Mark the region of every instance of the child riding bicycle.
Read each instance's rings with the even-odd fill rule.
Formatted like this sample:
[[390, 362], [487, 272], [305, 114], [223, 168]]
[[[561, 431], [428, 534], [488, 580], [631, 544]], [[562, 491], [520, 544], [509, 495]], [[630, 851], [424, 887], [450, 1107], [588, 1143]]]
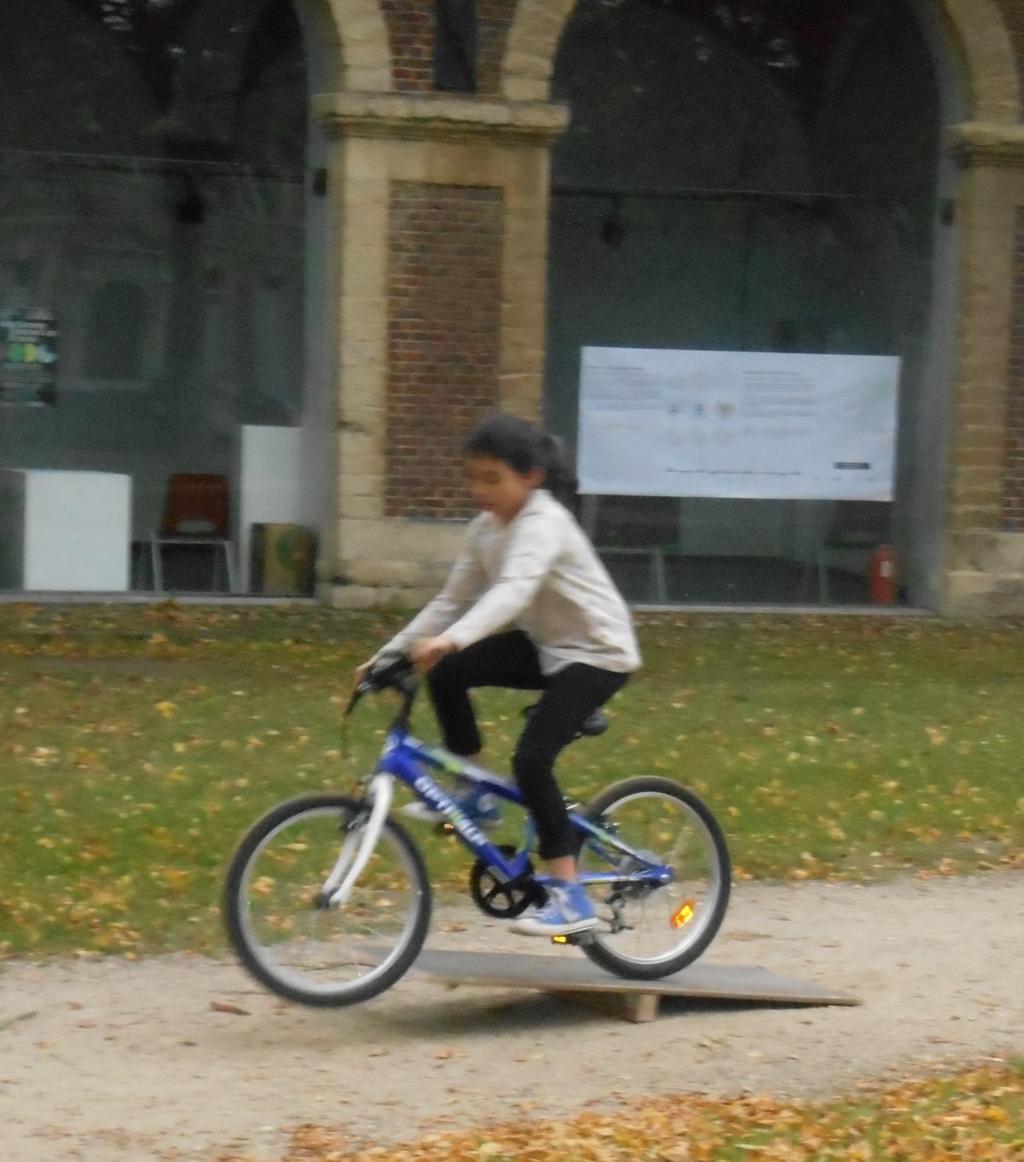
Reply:
[[[598, 920], [577, 875], [572, 830], [564, 800], [554, 776], [554, 762], [592, 714], [622, 688], [641, 662], [629, 609], [567, 506], [575, 496], [574, 482], [556, 440], [521, 418], [499, 415], [479, 424], [463, 446], [469, 489], [481, 512], [469, 525], [465, 543], [441, 592], [357, 673], [357, 681], [379, 657], [406, 652], [424, 675], [447, 749], [478, 762], [483, 745], [468, 691], [486, 686], [543, 691], [516, 745], [512, 770], [537, 829], [540, 857], [548, 863], [547, 901], [535, 914], [515, 920], [512, 930], [525, 935], [569, 935], [593, 928]], [[459, 805], [480, 823], [487, 823], [488, 810], [470, 789]], [[424, 805], [415, 802], [406, 813], [425, 818]]]

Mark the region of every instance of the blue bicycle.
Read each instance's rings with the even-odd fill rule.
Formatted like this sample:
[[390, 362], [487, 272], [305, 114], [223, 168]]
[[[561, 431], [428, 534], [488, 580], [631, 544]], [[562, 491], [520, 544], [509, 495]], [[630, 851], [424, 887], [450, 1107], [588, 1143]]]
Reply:
[[[534, 831], [528, 817], [518, 844], [494, 843], [434, 778], [456, 775], [480, 784], [483, 791], [517, 805], [522, 800], [514, 783], [410, 734], [410, 718], [418, 684], [407, 658], [374, 666], [355, 690], [346, 713], [350, 714], [364, 694], [390, 689], [401, 694], [401, 707], [388, 730], [376, 770], [365, 780], [362, 797], [315, 793], [288, 801], [271, 810], [243, 837], [229, 864], [224, 891], [224, 912], [229, 939], [246, 970], [277, 995], [311, 1006], [341, 1006], [368, 1000], [391, 986], [412, 966], [425, 941], [431, 916], [431, 888], [422, 855], [405, 828], [389, 815], [396, 779], [447, 820], [446, 825], [474, 855], [469, 891], [478, 909], [491, 916], [510, 919], [544, 900], [545, 878], [533, 870]], [[575, 937], [554, 937], [557, 943], [576, 944], [593, 961], [610, 972], [629, 978], [656, 979], [680, 970], [703, 953], [716, 935], [726, 912], [732, 878], [724, 834], [708, 807], [689, 789], [662, 777], [633, 777], [608, 787], [585, 810], [572, 806], [569, 814], [578, 838], [579, 877], [593, 897], [599, 927]]]

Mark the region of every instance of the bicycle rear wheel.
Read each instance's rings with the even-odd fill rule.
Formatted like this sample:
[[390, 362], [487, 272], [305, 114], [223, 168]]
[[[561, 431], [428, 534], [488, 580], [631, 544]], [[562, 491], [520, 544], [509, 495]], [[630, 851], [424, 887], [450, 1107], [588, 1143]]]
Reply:
[[[709, 808], [692, 791], [666, 778], [636, 777], [609, 787], [587, 807], [585, 814], [647, 861], [671, 867], [675, 879], [664, 885], [625, 882], [588, 885], [587, 890], [603, 922], [581, 946], [590, 959], [612, 973], [631, 978], [655, 979], [675, 973], [698, 958], [715, 937], [727, 910], [731, 881], [731, 865], [724, 834]], [[594, 838], [584, 837], [578, 863], [580, 873], [618, 871], [628, 874], [642, 869], [645, 864]]]
[[366, 824], [357, 801], [338, 795], [313, 795], [283, 803], [257, 822], [243, 838], [230, 862], [224, 889], [224, 914], [229, 940], [242, 963], [253, 976], [279, 996], [311, 1006], [341, 1006], [367, 1000], [391, 986], [407, 971], [420, 951], [428, 929], [431, 906], [430, 885], [422, 857], [405, 830], [388, 818], [371, 857], [346, 903], [335, 907], [324, 901], [322, 889], [337, 860], [346, 837]]

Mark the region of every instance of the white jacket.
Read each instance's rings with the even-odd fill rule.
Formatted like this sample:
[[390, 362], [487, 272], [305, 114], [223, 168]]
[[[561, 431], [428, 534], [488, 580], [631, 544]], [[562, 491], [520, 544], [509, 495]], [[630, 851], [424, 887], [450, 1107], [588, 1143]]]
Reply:
[[631, 672], [640, 666], [640, 657], [630, 612], [590, 542], [568, 510], [545, 490], [537, 488], [512, 522], [505, 526], [493, 513], [481, 513], [469, 525], [466, 540], [442, 591], [379, 653], [405, 652], [414, 640], [443, 634], [461, 649], [505, 629], [521, 628], [537, 645], [542, 672], [551, 674], [576, 661], [613, 672]]

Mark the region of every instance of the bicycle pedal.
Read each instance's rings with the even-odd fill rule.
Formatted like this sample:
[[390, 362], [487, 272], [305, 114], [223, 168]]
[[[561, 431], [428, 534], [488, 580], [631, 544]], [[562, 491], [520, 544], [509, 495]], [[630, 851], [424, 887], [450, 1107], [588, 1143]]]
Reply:
[[580, 946], [586, 944], [590, 944], [593, 940], [593, 932], [589, 930], [584, 932], [561, 935], [563, 934], [556, 935], [551, 937], [551, 943], [558, 945], [567, 945]]

